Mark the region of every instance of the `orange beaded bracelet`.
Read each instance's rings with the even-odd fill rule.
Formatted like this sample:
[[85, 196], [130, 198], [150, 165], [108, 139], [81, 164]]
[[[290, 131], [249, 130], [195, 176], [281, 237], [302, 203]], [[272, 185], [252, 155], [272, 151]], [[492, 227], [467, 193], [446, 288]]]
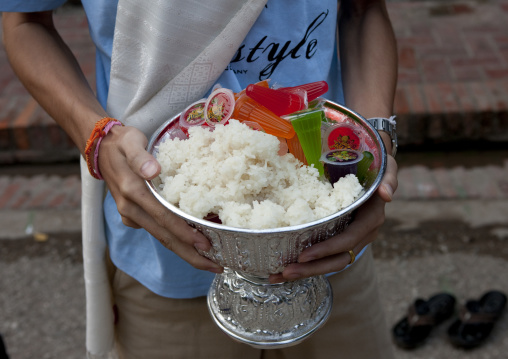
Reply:
[[101, 180], [102, 178], [98, 170], [94, 166], [96, 162], [91, 155], [92, 153], [93, 146], [96, 140], [103, 138], [107, 133], [103, 129], [111, 122], [115, 122], [116, 124], [123, 125], [123, 124], [114, 118], [109, 117], [105, 117], [100, 120], [96, 122], [93, 130], [89, 138], [86, 143], [85, 150], [85, 158], [89, 172], [95, 178]]

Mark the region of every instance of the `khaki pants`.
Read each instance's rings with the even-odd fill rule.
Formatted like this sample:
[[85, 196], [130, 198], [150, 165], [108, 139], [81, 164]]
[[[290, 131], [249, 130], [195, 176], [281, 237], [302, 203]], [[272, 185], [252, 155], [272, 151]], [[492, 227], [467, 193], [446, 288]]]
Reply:
[[335, 295], [332, 313], [326, 324], [313, 335], [298, 345], [282, 349], [260, 350], [232, 340], [217, 327], [207, 310], [205, 297], [190, 299], [171, 299], [158, 296], [118, 269], [115, 274], [113, 286], [115, 299], [119, 315], [116, 327], [117, 345], [120, 359], [160, 359], [164, 358], [191, 359], [207, 358], [262, 359], [303, 358], [307, 359], [338, 358], [390, 359], [394, 357], [388, 329], [386, 325], [378, 294], [370, 247], [361, 258], [347, 270], [329, 277]]

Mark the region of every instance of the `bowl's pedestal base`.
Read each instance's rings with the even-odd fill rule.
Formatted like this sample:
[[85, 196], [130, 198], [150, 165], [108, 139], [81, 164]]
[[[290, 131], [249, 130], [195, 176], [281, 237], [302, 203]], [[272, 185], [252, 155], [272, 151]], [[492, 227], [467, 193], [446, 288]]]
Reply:
[[255, 277], [225, 269], [224, 273], [216, 275], [208, 294], [208, 308], [217, 325], [226, 333], [234, 339], [258, 348], [266, 349], [286, 347], [297, 344], [312, 334], [324, 324], [330, 314], [333, 298], [330, 284], [324, 276], [317, 276], [296, 281], [277, 284], [269, 284], [266, 278]]

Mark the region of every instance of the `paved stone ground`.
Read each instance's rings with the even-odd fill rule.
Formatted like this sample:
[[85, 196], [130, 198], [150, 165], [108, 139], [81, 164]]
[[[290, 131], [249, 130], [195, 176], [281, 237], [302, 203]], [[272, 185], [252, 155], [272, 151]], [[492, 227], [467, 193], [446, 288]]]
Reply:
[[[378, 280], [389, 326], [391, 326], [403, 316], [408, 304], [419, 297], [426, 298], [437, 292], [446, 291], [453, 293], [460, 304], [471, 298], [477, 298], [486, 291], [494, 288], [508, 293], [508, 282], [504, 275], [508, 270], [508, 223], [505, 216], [502, 220], [492, 220], [497, 212], [508, 213], [508, 200], [489, 201], [488, 205], [477, 200], [405, 201], [399, 200], [388, 206], [387, 221], [374, 245]], [[11, 359], [52, 358], [83, 358], [85, 323], [84, 312], [85, 304], [80, 232], [72, 227], [68, 233], [61, 229], [62, 218], [79, 223], [79, 211], [60, 210], [41, 219], [41, 225], [35, 223], [35, 229], [46, 229], [15, 239], [0, 238], [0, 289], [0, 331], [4, 336]], [[469, 353], [454, 348], [447, 343], [446, 331], [451, 319], [434, 331], [426, 345], [417, 350], [409, 352], [397, 349], [397, 359], [415, 358], [430, 359], [504, 359], [508, 349], [508, 316], [505, 312], [486, 345]], [[25, 215], [17, 211], [2, 210], [0, 217], [1, 228], [9, 226], [17, 215]], [[471, 208], [475, 208], [489, 218], [489, 224], [478, 222], [473, 226]], [[449, 208], [460, 209], [461, 216], [451, 219], [447, 216]], [[424, 221], [406, 222], [415, 212], [422, 216]], [[37, 218], [44, 212], [36, 212]]]
[[[387, 221], [374, 245], [378, 280], [390, 327], [404, 315], [407, 305], [418, 297], [427, 298], [436, 292], [447, 291], [455, 294], [459, 303], [481, 296], [486, 290], [497, 289], [508, 293], [508, 282], [504, 275], [508, 270], [508, 201], [505, 184], [508, 173], [508, 162], [501, 159], [484, 166], [451, 166], [449, 162], [442, 163], [433, 159], [421, 160], [424, 165], [404, 166], [415, 161], [401, 157], [400, 184], [394, 202], [387, 206]], [[41, 168], [26, 170], [23, 176], [10, 174], [5, 168], [0, 173], [1, 192], [0, 227], [0, 289], [0, 331], [4, 336], [12, 359], [47, 358], [82, 358], [84, 347], [84, 311], [85, 305], [81, 250], [79, 197], [80, 182], [72, 166], [67, 171]], [[490, 339], [481, 349], [467, 352], [453, 348], [445, 339], [450, 320], [435, 330], [425, 346], [415, 351], [397, 350], [397, 359], [415, 358], [430, 359], [503, 359], [508, 351], [508, 315], [503, 315]], [[446, 191], [436, 190], [437, 177], [448, 184]], [[479, 190], [470, 183], [479, 183], [488, 190]], [[455, 157], [453, 161], [468, 163]]]

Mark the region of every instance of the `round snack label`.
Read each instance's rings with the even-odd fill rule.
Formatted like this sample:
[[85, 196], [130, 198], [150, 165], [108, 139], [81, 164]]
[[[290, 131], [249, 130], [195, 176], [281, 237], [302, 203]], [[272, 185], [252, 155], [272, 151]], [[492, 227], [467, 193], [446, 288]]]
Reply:
[[358, 154], [355, 152], [344, 150], [342, 151], [339, 150], [328, 153], [326, 157], [329, 161], [334, 162], [348, 162], [356, 160], [358, 158]]
[[218, 124], [224, 124], [228, 121], [232, 114], [234, 110], [235, 101], [233, 92], [230, 89], [221, 88], [214, 91], [209, 97], [205, 105], [205, 118], [207, 125], [214, 126]]
[[180, 117], [180, 125], [185, 128], [188, 128], [192, 126], [198, 126], [202, 125], [205, 121], [205, 108], [206, 100], [204, 99], [196, 102], [187, 107], [182, 113]]
[[329, 149], [345, 149], [358, 150], [360, 146], [360, 140], [358, 136], [354, 132], [351, 128], [345, 126], [337, 127], [332, 130], [329, 135], [327, 140]]

